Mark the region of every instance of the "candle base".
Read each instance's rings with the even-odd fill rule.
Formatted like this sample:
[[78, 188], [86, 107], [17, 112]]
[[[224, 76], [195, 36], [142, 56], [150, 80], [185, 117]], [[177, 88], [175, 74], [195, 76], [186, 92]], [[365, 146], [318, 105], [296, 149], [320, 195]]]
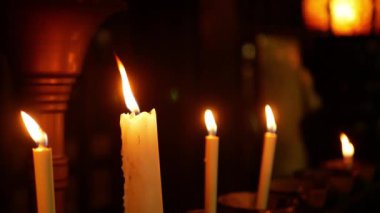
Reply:
[[344, 171], [332, 171], [329, 178], [329, 187], [331, 191], [340, 194], [347, 194], [351, 193], [353, 186], [354, 182], [354, 178], [350, 172]]
[[227, 194], [221, 195], [218, 199], [218, 212], [223, 213], [242, 213], [265, 212], [295, 212], [296, 203], [292, 197], [285, 197], [279, 196], [275, 194], [270, 194], [268, 204], [268, 209], [264, 210], [260, 210], [256, 209], [256, 193], [252, 192], [243, 191], [241, 192], [232, 192]]
[[186, 213], [205, 213], [205, 210], [203, 209], [194, 209], [186, 211]]
[[316, 209], [319, 209], [324, 207], [326, 203], [328, 192], [328, 185], [329, 187], [328, 181], [329, 175], [327, 171], [324, 170], [306, 169], [304, 170], [300, 170], [294, 173], [294, 177], [298, 180], [300, 185], [300, 189], [299, 194], [300, 194], [301, 202], [305, 204], [305, 206]]
[[343, 159], [335, 159], [333, 160], [329, 160], [322, 163], [321, 167], [328, 170], [333, 170], [346, 171], [350, 171], [355, 168], [352, 166], [354, 165], [353, 162], [351, 166], [346, 163]]
[[295, 172], [295, 178], [299, 180], [301, 184], [301, 188], [300, 195], [302, 203], [309, 208], [312, 208], [321, 210], [326, 207], [327, 207], [326, 203], [337, 205], [340, 199], [346, 198], [352, 191], [354, 182], [353, 178], [349, 172], [345, 170], [337, 171], [321, 169], [306, 169]]
[[291, 195], [295, 195], [299, 193], [302, 187], [301, 182], [301, 181], [294, 178], [276, 178], [271, 181], [270, 191], [271, 193], [275, 193]]

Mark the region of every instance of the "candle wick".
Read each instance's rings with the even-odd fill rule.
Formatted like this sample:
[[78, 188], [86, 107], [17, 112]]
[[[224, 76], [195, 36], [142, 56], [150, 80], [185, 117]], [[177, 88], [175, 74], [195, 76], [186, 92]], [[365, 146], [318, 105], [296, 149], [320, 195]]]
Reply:
[[45, 147], [45, 142], [41, 140], [41, 141], [38, 142], [38, 148], [45, 148], [46, 146]]
[[216, 136], [216, 131], [211, 130], [210, 132], [209, 130], [209, 136]]
[[46, 148], [48, 145], [48, 138], [46, 133], [44, 133], [43, 138], [39, 141], [38, 146], [40, 148]]

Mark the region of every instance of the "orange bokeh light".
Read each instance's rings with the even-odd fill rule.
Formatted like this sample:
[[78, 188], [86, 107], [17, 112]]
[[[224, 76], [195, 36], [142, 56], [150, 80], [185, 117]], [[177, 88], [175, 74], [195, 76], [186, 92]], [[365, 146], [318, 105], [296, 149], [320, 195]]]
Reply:
[[339, 35], [360, 35], [369, 34], [371, 30], [371, 24], [373, 12], [373, 6], [371, 0], [330, 0], [331, 22], [331, 27], [334, 34]]
[[329, 28], [329, 24], [328, 5], [328, 0], [304, 0], [302, 6], [304, 21], [306, 26], [311, 29], [316, 29], [320, 31], [327, 32]]
[[361, 35], [365, 35], [371, 33], [372, 22], [374, 11], [374, 6], [372, 0], [304, 0], [302, 6], [305, 25], [311, 29], [319, 31], [326, 32], [330, 29], [333, 34], [338, 36]]

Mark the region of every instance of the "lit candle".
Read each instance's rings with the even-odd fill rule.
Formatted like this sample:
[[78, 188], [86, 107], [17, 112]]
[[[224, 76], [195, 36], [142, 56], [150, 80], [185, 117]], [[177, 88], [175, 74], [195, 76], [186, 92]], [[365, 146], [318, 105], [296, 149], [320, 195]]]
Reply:
[[48, 140], [47, 135], [40, 127], [36, 121], [30, 116], [26, 112], [21, 111], [21, 116], [26, 127], [30, 135], [34, 141], [38, 144], [38, 148], [33, 148], [33, 156], [34, 162], [35, 180], [37, 200], [37, 208], [39, 213], [51, 213], [55, 212], [54, 184], [53, 174], [52, 153], [51, 149], [47, 147]]
[[348, 169], [351, 169], [353, 164], [354, 147], [353, 145], [349, 140], [349, 139], [345, 133], [341, 133], [340, 137], [341, 143], [342, 153], [343, 157], [343, 161], [345, 165]]
[[277, 127], [272, 111], [269, 105], [265, 105], [265, 109], [267, 124], [267, 131], [264, 136], [264, 140], [262, 157], [260, 174], [259, 181], [258, 191], [256, 203], [256, 208], [262, 210], [266, 209], [269, 195], [269, 191], [271, 179], [273, 163], [276, 145], [276, 140], [277, 136], [275, 132]]
[[127, 107], [132, 112], [127, 114], [122, 114], [120, 118], [120, 122], [122, 137], [122, 147], [121, 151], [122, 159], [122, 168], [125, 180], [124, 185], [124, 206], [125, 212], [131, 213], [135, 212], [144, 213], [156, 212], [159, 213], [163, 212], [161, 182], [159, 156], [156, 117], [155, 109], [152, 109], [150, 113], [146, 112], [139, 113], [139, 108], [131, 90], [125, 69], [119, 58], [115, 55], [122, 80], [123, 93]]
[[211, 110], [206, 110], [204, 115], [205, 119], [206, 126], [208, 131], [208, 136], [205, 137], [205, 192], [204, 196], [205, 213], [216, 213], [217, 207], [217, 187], [218, 177], [217, 179], [218, 171], [218, 160], [219, 138], [216, 136], [217, 126]]

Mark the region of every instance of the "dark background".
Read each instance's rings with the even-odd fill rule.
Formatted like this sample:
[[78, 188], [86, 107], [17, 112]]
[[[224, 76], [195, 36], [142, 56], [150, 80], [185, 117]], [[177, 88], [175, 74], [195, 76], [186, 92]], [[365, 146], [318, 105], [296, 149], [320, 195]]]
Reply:
[[[163, 194], [165, 212], [179, 212], [203, 207], [203, 163], [205, 127], [203, 121], [203, 111], [209, 106], [217, 113], [218, 134], [221, 138], [219, 180], [219, 194], [240, 190], [256, 190], [258, 175], [263, 125], [259, 86], [260, 82], [255, 77], [251, 86], [253, 96], [248, 100], [244, 94], [246, 88], [243, 82], [241, 46], [248, 42], [255, 44], [255, 37], [261, 33], [292, 36], [300, 40], [303, 64], [311, 70], [316, 90], [324, 103], [318, 111], [306, 115], [300, 127], [303, 131], [304, 141], [309, 151], [310, 165], [316, 167], [324, 160], [340, 157], [340, 146], [336, 136], [342, 131], [346, 131], [355, 145], [357, 158], [375, 164], [380, 160], [377, 153], [379, 149], [380, 44], [377, 36], [337, 38], [329, 34], [319, 34], [306, 30], [302, 22], [300, 0], [261, 0], [177, 1], [129, 0], [127, 10], [111, 16], [98, 30], [94, 36], [88, 50], [82, 71], [73, 90], [66, 117], [66, 151], [70, 161], [70, 177], [67, 208], [69, 212], [122, 212], [122, 176], [120, 154], [120, 140], [119, 115], [126, 110], [119, 86], [119, 77], [113, 57], [113, 51], [118, 54], [126, 66], [130, 80], [133, 84], [135, 96], [142, 110], [147, 111], [154, 107], [157, 112]], [[33, 145], [20, 123], [18, 113], [20, 106], [18, 77], [10, 61], [7, 31], [7, 3], [1, 10], [0, 53], [1, 57], [0, 100], [0, 167], [0, 201], [3, 212], [35, 212], [34, 181], [31, 149]], [[256, 60], [251, 60], [250, 64], [258, 75]]]

